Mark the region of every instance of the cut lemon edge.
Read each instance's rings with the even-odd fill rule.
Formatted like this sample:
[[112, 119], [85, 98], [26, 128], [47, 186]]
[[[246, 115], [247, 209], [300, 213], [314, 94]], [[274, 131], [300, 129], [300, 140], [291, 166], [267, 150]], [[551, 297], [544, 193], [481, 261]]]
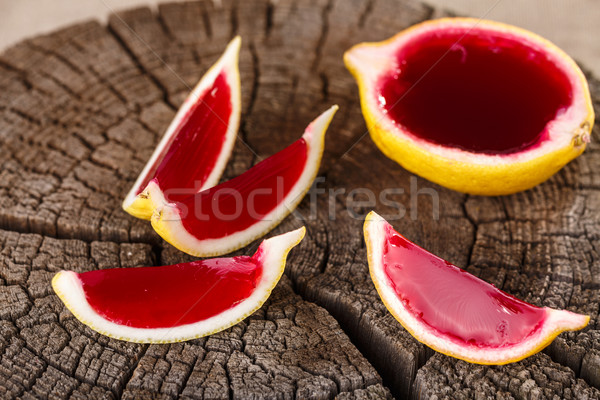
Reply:
[[294, 186], [278, 206], [259, 222], [241, 231], [234, 232], [222, 238], [199, 240], [188, 232], [184, 227], [177, 207], [167, 204], [156, 209], [151, 220], [154, 230], [166, 241], [181, 251], [196, 257], [212, 257], [229, 253], [243, 247], [264, 235], [275, 227], [296, 208], [310, 188], [318, 173], [323, 152], [325, 135], [328, 127], [339, 106], [334, 105], [310, 123], [302, 136], [307, 143], [308, 153], [304, 170]]
[[388, 222], [372, 210], [365, 218], [364, 231], [370, 275], [377, 291], [384, 305], [396, 320], [418, 341], [442, 354], [473, 363], [485, 365], [501, 365], [519, 361], [541, 351], [546, 347], [561, 333], [565, 331], [574, 331], [582, 329], [589, 323], [590, 317], [564, 310], [560, 310], [544, 307], [546, 317], [543, 322], [543, 326], [519, 344], [500, 347], [481, 347], [455, 342], [417, 319], [402, 305], [389, 286], [383, 270], [382, 259], [382, 250], [386, 233], [384, 229]]
[[261, 307], [268, 298], [280, 279], [284, 271], [288, 252], [303, 240], [306, 230], [304, 226], [293, 231], [267, 239], [262, 242], [254, 256], [260, 258], [263, 269], [261, 280], [251, 295], [231, 308], [205, 320], [189, 324], [168, 328], [136, 328], [118, 324], [106, 319], [96, 312], [89, 304], [77, 273], [70, 271], [59, 271], [52, 280], [52, 286], [55, 292], [71, 313], [82, 323], [98, 333], [115, 339], [139, 343], [171, 343], [185, 341], [213, 334], [228, 328], [240, 322], [252, 314]]
[[[581, 154], [590, 138], [595, 116], [587, 81], [583, 73], [574, 61], [563, 51], [551, 42], [527, 30], [498, 22], [469, 18], [442, 18], [417, 24], [382, 42], [358, 44], [344, 53], [344, 63], [357, 82], [359, 90], [361, 109], [372, 140], [383, 153], [406, 169], [433, 182], [460, 192], [481, 195], [506, 195], [529, 189], [547, 180], [569, 162]], [[572, 85], [573, 92], [579, 94], [585, 114], [582, 118], [572, 122], [569, 132], [570, 139], [555, 149], [520, 160], [501, 159], [494, 155], [478, 154], [456, 148], [450, 148], [435, 144], [423, 145], [422, 140], [416, 141], [388, 120], [374, 102], [375, 83], [380, 75], [391, 68], [391, 58], [397, 42], [424, 29], [442, 26], [445, 24], [462, 24], [470, 26], [483, 26], [514, 34], [541, 46], [549, 53], [560, 59]], [[435, 151], [443, 148], [447, 151]], [[522, 153], [529, 151], [525, 148]]]
[[198, 100], [214, 83], [221, 72], [225, 71], [230, 90], [232, 108], [223, 145], [221, 151], [213, 169], [198, 191], [207, 189], [217, 184], [225, 168], [234, 146], [239, 127], [241, 111], [241, 87], [239, 69], [239, 54], [241, 46], [241, 36], [236, 36], [228, 45], [221, 57], [210, 67], [187, 97], [170, 124], [146, 165], [122, 203], [122, 208], [128, 213], [140, 219], [150, 220], [156, 207], [166, 203], [164, 195], [158, 184], [152, 179], [139, 194], [135, 193], [157, 162], [163, 151], [170, 143], [173, 136], [190, 109]]

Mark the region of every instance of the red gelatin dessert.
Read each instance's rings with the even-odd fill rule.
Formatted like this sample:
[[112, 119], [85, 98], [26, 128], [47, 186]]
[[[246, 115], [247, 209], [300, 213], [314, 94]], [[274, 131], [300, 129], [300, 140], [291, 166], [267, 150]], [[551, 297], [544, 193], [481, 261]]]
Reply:
[[209, 69], [183, 103], [154, 152], [123, 202], [123, 209], [136, 217], [149, 220], [154, 210], [167, 202], [180, 200], [213, 186], [219, 181], [231, 153], [239, 127], [241, 108], [240, 80], [238, 66], [238, 62], [241, 39], [237, 36], [231, 42], [219, 60]]
[[156, 232], [168, 242], [188, 254], [205, 257], [225, 254], [240, 248], [265, 234], [273, 228], [295, 208], [309, 189], [318, 171], [323, 151], [325, 132], [338, 107], [334, 106], [316, 119], [307, 127], [303, 136], [286, 148], [259, 163], [238, 177], [175, 203], [171, 203], [157, 209], [154, 214], [151, 221]]
[[265, 240], [252, 257], [244, 256], [203, 260], [161, 267], [119, 268], [98, 270], [81, 273], [62, 271], [56, 274], [52, 281], [54, 290], [70, 311], [83, 323], [99, 333], [118, 339], [143, 343], [169, 343], [187, 340], [219, 332], [239, 322], [257, 310], [267, 299], [283, 273], [288, 252], [301, 241], [305, 233], [305, 227]]
[[554, 44], [535, 34], [513, 26], [485, 20], [465, 18], [443, 18], [427, 21], [413, 26], [382, 42], [357, 44], [345, 53], [344, 62], [358, 83], [363, 114], [373, 140], [382, 152], [408, 170], [441, 185], [458, 191], [481, 195], [504, 195], [528, 189], [544, 181], [585, 150], [594, 121], [594, 112], [586, 78], [575, 62]]
[[538, 307], [520, 300], [417, 246], [395, 231], [391, 225], [372, 211], [365, 221], [364, 231], [371, 277], [384, 304], [392, 314], [417, 340], [442, 353], [471, 362], [483, 364], [503, 364], [520, 360], [541, 350], [563, 331], [581, 329], [587, 325], [590, 317], [563, 310]]

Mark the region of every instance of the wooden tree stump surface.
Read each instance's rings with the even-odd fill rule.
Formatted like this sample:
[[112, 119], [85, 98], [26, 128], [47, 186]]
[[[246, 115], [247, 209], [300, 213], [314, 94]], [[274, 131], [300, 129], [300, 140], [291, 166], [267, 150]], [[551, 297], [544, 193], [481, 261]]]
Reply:
[[[318, 399], [439, 398], [600, 399], [600, 173], [600, 134], [597, 126], [587, 151], [544, 184], [517, 195], [486, 198], [456, 193], [414, 176], [383, 156], [368, 137], [359, 106], [356, 84], [341, 62], [343, 52], [357, 42], [381, 40], [412, 24], [445, 14], [414, 1], [354, 0], [254, 0], [163, 4], [156, 13], [144, 7], [111, 16], [108, 27], [92, 21], [16, 44], [0, 56], [0, 398], [307, 398]], [[266, 305], [246, 321], [211, 337], [170, 345], [140, 345], [109, 339], [88, 329], [72, 316], [53, 293], [49, 282], [55, 271], [168, 264], [191, 259], [160, 240], [147, 222], [131, 218], [119, 206], [189, 89], [221, 53], [235, 33], [243, 37], [240, 65], [242, 81], [243, 115], [240, 136], [224, 176], [229, 179], [298, 138], [308, 122], [334, 103], [341, 106], [329, 130], [318, 188], [272, 234], [307, 225], [307, 238], [290, 254], [286, 274]], [[361, 187], [378, 193], [387, 188], [401, 188], [404, 192], [391, 197], [405, 207], [401, 210], [377, 201], [376, 211], [391, 218], [396, 229], [418, 244], [520, 298], [540, 306], [564, 308], [592, 316], [589, 326], [581, 332], [562, 334], [546, 350], [523, 361], [505, 366], [476, 366], [435, 353], [413, 339], [384, 308], [369, 277], [361, 220], [370, 207], [347, 208], [347, 199], [366, 199]], [[600, 83], [589, 77], [596, 110], [599, 115]], [[250, 253], [257, 243], [241, 252]]]

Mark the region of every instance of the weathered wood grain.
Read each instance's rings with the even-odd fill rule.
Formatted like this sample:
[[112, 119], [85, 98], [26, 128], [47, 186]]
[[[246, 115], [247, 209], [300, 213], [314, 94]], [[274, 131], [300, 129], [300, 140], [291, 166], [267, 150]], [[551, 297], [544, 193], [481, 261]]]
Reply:
[[[77, 321], [53, 293], [50, 284], [53, 274], [61, 269], [70, 269], [80, 272], [101, 268], [153, 265], [155, 256], [150, 245], [107, 242], [85, 242], [77, 240], [56, 239], [33, 234], [0, 231], [0, 384], [0, 397], [5, 398], [73, 397], [112, 398], [257, 398], [279, 396], [283, 398], [331, 398], [341, 393], [348, 398], [365, 394], [390, 396], [376, 371], [349, 340], [335, 320], [321, 307], [302, 300], [291, 288], [288, 278], [283, 279], [265, 306], [245, 321], [223, 332], [209, 337], [172, 345], [143, 345], [114, 340], [98, 334]], [[172, 252], [164, 256], [166, 262], [176, 262], [181, 253]]]
[[[600, 295], [600, 176], [599, 131], [596, 127], [588, 150], [545, 184], [516, 195], [493, 198], [462, 195], [413, 176], [380, 154], [369, 138], [360, 111], [355, 83], [343, 66], [342, 53], [353, 44], [367, 40], [381, 40], [414, 23], [446, 14], [414, 1], [355, 0], [237, 1], [162, 4], [156, 13], [144, 7], [112, 16], [107, 27], [91, 21], [17, 44], [0, 55], [0, 230], [0, 388], [6, 396], [74, 398], [171, 398], [249, 398], [384, 398], [392, 394], [399, 398], [600, 398], [600, 329], [598, 318]], [[110, 340], [87, 329], [72, 318], [52, 292], [48, 281], [56, 270], [171, 263], [190, 259], [159, 240], [147, 223], [128, 216], [120, 208], [121, 201], [183, 98], [235, 33], [243, 36], [241, 59], [243, 116], [240, 134], [224, 179], [234, 176], [298, 138], [308, 122], [335, 102], [341, 106], [326, 137], [326, 151], [317, 184], [295, 212], [273, 234], [306, 224], [309, 233], [288, 262], [287, 275], [267, 305], [247, 321], [212, 337], [170, 346], [144, 346]], [[561, 335], [544, 353], [512, 365], [482, 368], [437, 354], [414, 340], [386, 311], [370, 282], [362, 233], [362, 218], [372, 207], [390, 219], [396, 229], [413, 241], [507, 291], [537, 305], [565, 308], [592, 316], [590, 324], [584, 331]], [[384, 190], [395, 189], [385, 203], [376, 197], [375, 206], [348, 202], [368, 199], [367, 189], [377, 196]], [[598, 115], [600, 110], [600, 83], [589, 77]]]
[[479, 366], [470, 365], [463, 361], [456, 362], [440, 354], [436, 354], [419, 370], [414, 386], [414, 390], [417, 395], [424, 398], [430, 398], [435, 396], [454, 399], [483, 399], [487, 398], [504, 399], [512, 399], [516, 398], [531, 399], [592, 399], [597, 398], [597, 391], [589, 387], [580, 379], [575, 379], [573, 371], [554, 362], [545, 354], [537, 354], [517, 364], [497, 367]]

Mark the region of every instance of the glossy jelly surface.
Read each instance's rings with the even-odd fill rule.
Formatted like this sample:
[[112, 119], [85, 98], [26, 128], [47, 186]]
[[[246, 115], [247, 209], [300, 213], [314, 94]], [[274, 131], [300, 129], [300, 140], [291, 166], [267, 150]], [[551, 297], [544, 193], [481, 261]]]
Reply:
[[79, 274], [87, 300], [93, 309], [105, 318], [119, 324], [139, 328], [163, 328], [179, 326], [204, 320], [229, 309], [250, 296], [260, 281], [262, 274], [262, 266], [253, 257], [242, 256], [230, 258], [212, 259], [159, 267], [120, 268], [91, 271]]
[[214, 85], [206, 90], [189, 110], [178, 126], [170, 144], [166, 146], [164, 152], [159, 159], [159, 163], [138, 189], [138, 194], [143, 190], [151, 179], [156, 178], [168, 201], [177, 201], [196, 193], [202, 186], [214, 168], [223, 146], [230, 116], [232, 112], [231, 90], [223, 71], [214, 81]]
[[299, 179], [306, 165], [308, 148], [305, 140], [301, 138], [286, 148], [259, 163], [241, 175], [233, 179], [183, 200], [178, 204], [178, 208], [184, 228], [191, 234], [200, 239], [221, 238], [233, 233], [241, 231], [262, 220], [281, 203]]
[[396, 67], [379, 80], [376, 93], [379, 104], [394, 122], [418, 137], [434, 143], [479, 153], [502, 154], [516, 152], [534, 145], [547, 138], [547, 123], [572, 103], [572, 88], [568, 78], [543, 51], [535, 49], [517, 38], [476, 28], [457, 28], [443, 32], [429, 32], [413, 39], [395, 54]]
[[463, 343], [489, 347], [499, 347], [521, 342], [540, 327], [545, 317], [545, 311], [518, 299], [501, 291], [492, 285], [431, 254], [407, 240], [388, 226], [387, 239], [384, 248], [383, 256], [384, 272], [396, 294], [408, 311], [421, 321], [443, 334]]

